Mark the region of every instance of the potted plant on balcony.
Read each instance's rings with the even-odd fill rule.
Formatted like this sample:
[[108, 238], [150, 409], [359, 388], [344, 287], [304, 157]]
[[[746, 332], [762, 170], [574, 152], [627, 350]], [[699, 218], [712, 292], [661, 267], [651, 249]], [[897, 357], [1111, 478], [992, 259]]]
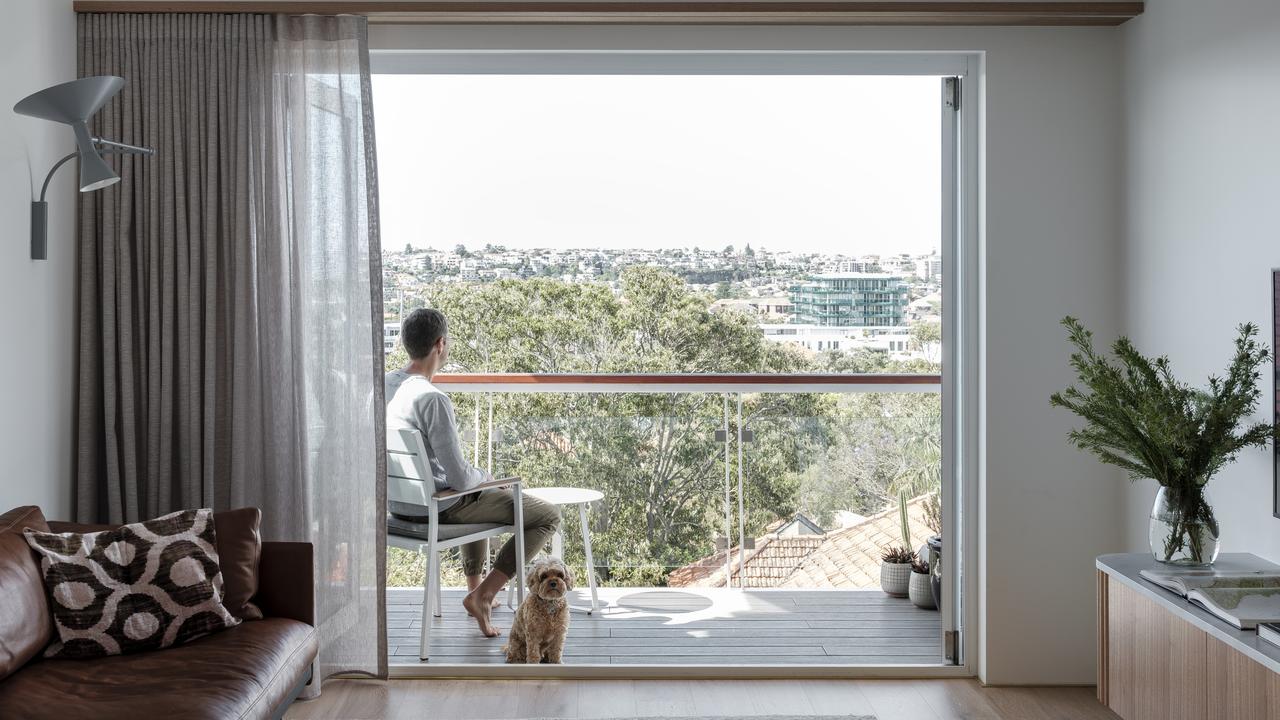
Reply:
[[923, 609], [937, 609], [932, 595], [929, 566], [923, 559], [917, 559], [911, 566], [912, 570], [909, 583], [909, 598], [914, 605]]
[[1070, 361], [1084, 389], [1072, 387], [1051, 396], [1051, 404], [1071, 410], [1085, 421], [1085, 427], [1070, 432], [1069, 437], [1078, 448], [1094, 453], [1101, 461], [1125, 469], [1132, 481], [1151, 477], [1160, 485], [1150, 517], [1149, 541], [1152, 554], [1163, 563], [1200, 566], [1213, 563], [1219, 549], [1219, 526], [1205, 489], [1207, 482], [1245, 448], [1263, 446], [1276, 435], [1274, 426], [1260, 422], [1241, 428], [1258, 406], [1260, 368], [1271, 356], [1255, 339], [1257, 327], [1251, 324], [1240, 325], [1233, 359], [1224, 377], [1210, 376], [1207, 390], [1192, 387], [1174, 379], [1168, 357], [1148, 358], [1140, 354], [1126, 337], [1119, 337], [1112, 346], [1116, 364], [1094, 352], [1091, 334], [1073, 317], [1062, 320], [1076, 349]]
[[887, 548], [882, 555], [882, 562], [880, 574], [880, 581], [883, 592], [893, 597], [908, 597], [912, 565], [917, 559], [917, 554], [909, 549], [911, 543], [907, 513], [905, 493], [899, 493], [899, 504], [900, 526], [902, 545]]

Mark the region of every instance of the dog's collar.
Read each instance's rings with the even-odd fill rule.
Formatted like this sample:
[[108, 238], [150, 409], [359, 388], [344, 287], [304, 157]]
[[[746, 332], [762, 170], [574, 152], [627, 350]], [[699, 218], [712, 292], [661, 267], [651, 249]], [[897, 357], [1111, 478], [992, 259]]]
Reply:
[[555, 600], [547, 600], [543, 598], [535, 596], [544, 606], [544, 611], [550, 616], [556, 616], [564, 606], [566, 604], [563, 599]]

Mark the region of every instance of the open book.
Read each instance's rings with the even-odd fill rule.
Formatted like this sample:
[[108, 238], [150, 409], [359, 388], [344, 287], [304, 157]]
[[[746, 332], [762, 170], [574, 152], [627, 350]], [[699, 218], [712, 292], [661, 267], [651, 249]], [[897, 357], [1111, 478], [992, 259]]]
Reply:
[[1224, 573], [1211, 570], [1191, 570], [1175, 572], [1140, 570], [1142, 577], [1199, 605], [1209, 612], [1240, 629], [1253, 629], [1261, 622], [1280, 622], [1280, 573], [1259, 571]]

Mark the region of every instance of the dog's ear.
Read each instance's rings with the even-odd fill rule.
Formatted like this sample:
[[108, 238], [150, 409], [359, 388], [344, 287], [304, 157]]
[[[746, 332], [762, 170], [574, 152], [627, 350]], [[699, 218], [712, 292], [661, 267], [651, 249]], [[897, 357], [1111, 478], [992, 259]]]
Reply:
[[559, 568], [562, 570], [567, 590], [572, 590], [576, 583], [573, 572], [567, 564], [561, 563]]
[[526, 584], [529, 590], [535, 590], [542, 577], [543, 567], [541, 563], [535, 563], [526, 570]]

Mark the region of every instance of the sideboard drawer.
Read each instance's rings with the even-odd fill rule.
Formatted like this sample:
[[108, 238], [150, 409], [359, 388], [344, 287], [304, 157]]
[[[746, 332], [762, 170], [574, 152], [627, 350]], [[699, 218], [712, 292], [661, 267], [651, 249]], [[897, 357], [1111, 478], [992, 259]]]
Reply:
[[1106, 595], [1106, 673], [1105, 686], [1108, 697], [1102, 701], [1125, 720], [1203, 720], [1208, 717], [1207, 634], [1174, 616], [1153, 602], [1103, 574], [1108, 581]]
[[1209, 708], [1215, 709], [1212, 717], [1224, 720], [1273, 720], [1280, 717], [1280, 675], [1272, 671], [1213, 637], [1207, 637], [1207, 650], [1209, 677], [1207, 700]]

